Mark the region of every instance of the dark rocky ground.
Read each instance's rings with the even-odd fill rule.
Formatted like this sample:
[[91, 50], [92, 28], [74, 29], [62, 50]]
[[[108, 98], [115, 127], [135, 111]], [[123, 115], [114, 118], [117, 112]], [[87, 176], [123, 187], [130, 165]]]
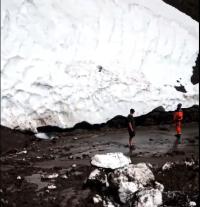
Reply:
[[[87, 207], [99, 205], [93, 203], [92, 198], [97, 190], [85, 187], [84, 183], [93, 168], [90, 164], [91, 156], [98, 153], [115, 152], [123, 152], [125, 155], [130, 156], [133, 163], [146, 162], [153, 164], [154, 173], [156, 180], [165, 186], [163, 197], [164, 201], [163, 206], [188, 206], [188, 200], [192, 200], [199, 204], [199, 189], [198, 182], [199, 176], [198, 172], [199, 148], [199, 137], [198, 122], [183, 124], [183, 144], [175, 145], [174, 126], [170, 124], [166, 124], [155, 126], [137, 126], [137, 133], [135, 138], [136, 148], [130, 151], [127, 145], [127, 141], [128, 134], [126, 128], [118, 129], [105, 127], [98, 130], [83, 130], [79, 129], [69, 132], [59, 132], [52, 134], [55, 138], [51, 140], [43, 140], [37, 139], [32, 135], [24, 134], [1, 126], [1, 186], [0, 191], [1, 201], [1, 206], [19, 207], [30, 206], [41, 206], [45, 207], [57, 206], [61, 207], [68, 206], [83, 206]], [[168, 161], [176, 162], [175, 166], [162, 173], [161, 166]], [[45, 178], [45, 175], [49, 175], [57, 172], [58, 177], [51, 179]], [[190, 166], [186, 166], [185, 161], [196, 161], [195, 165]], [[50, 184], [56, 185], [56, 189], [47, 189]]]

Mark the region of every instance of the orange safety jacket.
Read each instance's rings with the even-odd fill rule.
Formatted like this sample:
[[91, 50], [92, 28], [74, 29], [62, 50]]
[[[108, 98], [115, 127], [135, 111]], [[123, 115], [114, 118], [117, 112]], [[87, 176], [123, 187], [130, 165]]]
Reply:
[[184, 120], [183, 119], [183, 111], [181, 110], [179, 111], [175, 111], [174, 114], [174, 121], [176, 122]]
[[181, 122], [183, 119], [183, 111], [181, 110], [178, 111], [177, 109], [174, 113], [174, 120], [176, 124], [176, 130], [177, 134], [181, 134]]

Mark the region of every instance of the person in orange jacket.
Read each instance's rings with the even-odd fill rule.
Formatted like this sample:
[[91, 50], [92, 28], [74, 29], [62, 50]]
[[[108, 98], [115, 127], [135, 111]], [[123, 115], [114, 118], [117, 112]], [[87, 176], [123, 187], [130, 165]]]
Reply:
[[177, 140], [179, 144], [181, 143], [181, 139], [182, 129], [181, 127], [183, 118], [183, 113], [182, 108], [181, 110], [182, 105], [180, 102], [177, 106], [177, 108], [174, 113], [174, 119], [176, 130], [176, 134]]

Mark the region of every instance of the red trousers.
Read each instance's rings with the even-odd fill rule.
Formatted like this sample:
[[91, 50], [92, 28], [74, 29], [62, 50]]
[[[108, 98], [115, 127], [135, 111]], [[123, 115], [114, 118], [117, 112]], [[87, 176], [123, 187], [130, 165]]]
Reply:
[[177, 134], [181, 134], [182, 131], [181, 126], [181, 121], [177, 121], [176, 124], [176, 132]]

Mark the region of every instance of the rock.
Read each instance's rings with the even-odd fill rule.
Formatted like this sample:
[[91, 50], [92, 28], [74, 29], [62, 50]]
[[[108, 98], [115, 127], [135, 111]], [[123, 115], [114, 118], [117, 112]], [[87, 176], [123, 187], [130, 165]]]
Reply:
[[113, 202], [108, 199], [105, 200], [107, 201], [103, 200], [103, 206], [106, 207], [119, 207], [119, 205], [115, 205]]
[[162, 106], [160, 106], [152, 110], [152, 112], [165, 112], [165, 108]]
[[185, 161], [185, 165], [187, 166], [191, 166], [195, 164], [195, 162], [194, 161], [188, 162], [190, 161]]
[[136, 201], [134, 201], [134, 205], [138, 207], [156, 207], [161, 205], [162, 203], [162, 195], [161, 191], [160, 191], [157, 189], [144, 189], [136, 193], [136, 197], [137, 197]]
[[15, 153], [19, 155], [22, 154], [27, 154], [27, 150], [23, 150], [23, 151], [17, 153]]
[[77, 166], [78, 165], [74, 164], [73, 163], [72, 168], [76, 168]]
[[170, 169], [173, 165], [173, 163], [171, 162], [166, 162], [162, 167], [163, 172], [165, 170], [166, 170]]
[[91, 172], [88, 178], [88, 184], [98, 185], [103, 186], [109, 187], [109, 185], [106, 173], [102, 170], [96, 169], [95, 170]]
[[118, 153], [112, 153], [102, 154], [98, 154], [92, 157], [92, 159], [91, 164], [95, 166], [103, 168], [114, 169], [121, 168], [131, 163], [131, 159], [123, 155], [124, 154], [120, 152]]
[[155, 182], [155, 188], [162, 192], [164, 191], [164, 186], [160, 183], [156, 181]]
[[17, 176], [17, 180], [21, 180], [22, 179], [21, 176]]
[[189, 206], [192, 207], [196, 206], [196, 202], [192, 201], [190, 201]]
[[101, 195], [100, 197], [97, 193], [93, 198], [94, 205], [95, 204], [102, 202], [102, 200]]
[[[95, 155], [91, 160], [99, 164], [97, 165], [105, 168], [99, 168], [92, 171], [88, 177], [87, 184], [91, 184], [93, 188], [96, 187], [96, 190], [101, 192], [103, 191], [107, 193], [111, 190], [113, 195], [105, 196], [103, 202], [103, 206], [117, 206], [112, 202], [115, 202], [114, 194], [118, 193], [118, 197], [123, 204], [125, 205], [141, 207], [156, 207], [162, 204], [162, 193], [164, 190], [164, 186], [158, 182], [155, 181], [155, 177], [150, 168], [152, 168], [152, 165], [144, 163], [134, 164], [127, 164], [123, 167], [117, 168], [115, 170], [115, 166], [110, 165], [111, 161], [119, 160], [115, 156], [120, 153], [110, 153], [103, 155]], [[93, 198], [93, 202], [95, 200], [96, 204], [100, 200]], [[109, 199], [112, 199], [112, 201], [108, 202]], [[113, 154], [115, 155], [113, 160]]]
[[50, 175], [42, 175], [41, 178], [42, 180], [53, 179], [57, 178], [58, 176], [58, 174], [56, 173], [54, 173]]
[[130, 180], [135, 182], [138, 184], [138, 188], [140, 184], [141, 185], [145, 186], [145, 185], [149, 184], [149, 182], [154, 180], [155, 178], [152, 172], [149, 168], [145, 163], [140, 163], [135, 165], [133, 164], [132, 164], [124, 168], [124, 173], [129, 179]]
[[61, 178], [66, 179], [69, 177], [66, 175], [62, 175]]
[[48, 189], [53, 190], [51, 189], [56, 189], [56, 186], [52, 184], [50, 185], [48, 185]]
[[8, 205], [8, 200], [6, 200], [2, 198], [1, 199], [1, 204]]
[[138, 190], [138, 188], [136, 184], [132, 182], [121, 182], [119, 188], [118, 193], [119, 191], [119, 197], [121, 202], [123, 203], [127, 203], [127, 201], [129, 201], [132, 197], [134, 193]]

